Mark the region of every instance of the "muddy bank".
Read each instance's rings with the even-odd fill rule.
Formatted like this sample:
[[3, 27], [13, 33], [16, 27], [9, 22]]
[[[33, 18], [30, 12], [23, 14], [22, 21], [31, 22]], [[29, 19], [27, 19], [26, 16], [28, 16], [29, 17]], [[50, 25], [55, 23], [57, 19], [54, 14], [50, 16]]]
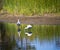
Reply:
[[18, 17], [20, 16], [16, 17], [18, 16], [13, 16], [9, 15], [7, 16], [2, 15], [4, 16], [0, 16], [0, 22], [7, 22], [12, 23], [16, 23], [18, 19], [19, 18], [21, 23], [24, 24], [60, 24], [60, 16], [56, 17], [58, 16], [54, 17], [49, 17], [45, 16], [37, 17], [39, 16], [35, 17]]

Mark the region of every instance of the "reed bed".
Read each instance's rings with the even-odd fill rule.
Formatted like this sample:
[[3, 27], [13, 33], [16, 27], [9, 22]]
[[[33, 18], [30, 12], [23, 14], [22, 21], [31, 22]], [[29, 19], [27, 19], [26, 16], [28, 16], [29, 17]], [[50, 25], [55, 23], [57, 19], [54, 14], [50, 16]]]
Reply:
[[60, 13], [60, 0], [4, 0], [3, 10], [5, 10], [10, 13], [13, 14], [22, 15], [26, 15], [30, 16], [35, 15], [41, 15], [51, 13]]

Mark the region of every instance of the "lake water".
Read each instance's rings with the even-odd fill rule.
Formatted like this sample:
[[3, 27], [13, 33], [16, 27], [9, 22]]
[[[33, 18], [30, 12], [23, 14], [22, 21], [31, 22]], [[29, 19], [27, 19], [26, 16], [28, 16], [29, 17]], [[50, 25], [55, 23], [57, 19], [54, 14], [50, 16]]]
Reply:
[[[16, 24], [12, 23], [0, 23], [0, 49], [3, 50], [60, 50], [60, 25], [32, 25], [32, 28], [30, 30], [26, 30], [24, 29], [27, 25], [26, 24], [22, 24], [19, 28], [21, 32], [20, 31], [20, 35], [19, 37], [18, 30], [18, 26]], [[31, 32], [33, 34], [31, 36], [27, 36], [25, 33], [27, 32]], [[4, 42], [1, 42], [2, 41]]]

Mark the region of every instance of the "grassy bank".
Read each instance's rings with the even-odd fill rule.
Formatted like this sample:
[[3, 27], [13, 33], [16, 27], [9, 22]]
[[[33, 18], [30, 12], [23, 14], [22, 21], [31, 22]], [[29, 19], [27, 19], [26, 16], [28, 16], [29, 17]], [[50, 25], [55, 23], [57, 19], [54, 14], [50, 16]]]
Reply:
[[12, 0], [14, 1], [10, 0], [4, 0], [4, 3], [3, 10], [5, 10], [10, 13], [12, 14], [23, 15], [30, 15], [28, 16], [37, 15], [42, 15], [46, 13], [60, 13], [60, 0]]

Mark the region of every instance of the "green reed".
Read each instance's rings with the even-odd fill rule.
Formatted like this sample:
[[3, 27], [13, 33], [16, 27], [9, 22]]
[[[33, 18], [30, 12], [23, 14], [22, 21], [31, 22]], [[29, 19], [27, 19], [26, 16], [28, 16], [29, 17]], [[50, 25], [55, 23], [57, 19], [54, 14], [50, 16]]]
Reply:
[[[42, 40], [45, 39], [49, 40], [50, 39], [54, 39], [52, 38], [59, 37], [60, 35], [60, 25], [32, 25], [32, 27], [30, 31], [32, 32], [32, 36], [28, 38], [30, 38], [32, 40], [36, 38], [37, 37]], [[5, 26], [6, 32], [6, 33], [9, 37], [13, 36], [17, 37], [16, 36], [18, 37], [18, 26], [16, 24], [12, 23], [5, 23], [6, 28]], [[25, 34], [24, 28], [27, 26], [26, 24], [22, 24], [20, 27], [21, 31], [21, 35], [23, 39], [26, 35]]]
[[13, 14], [22, 15], [20, 14], [32, 16], [33, 15], [41, 15], [47, 13], [60, 13], [60, 0], [4, 0], [3, 10], [8, 10], [6, 11]]

